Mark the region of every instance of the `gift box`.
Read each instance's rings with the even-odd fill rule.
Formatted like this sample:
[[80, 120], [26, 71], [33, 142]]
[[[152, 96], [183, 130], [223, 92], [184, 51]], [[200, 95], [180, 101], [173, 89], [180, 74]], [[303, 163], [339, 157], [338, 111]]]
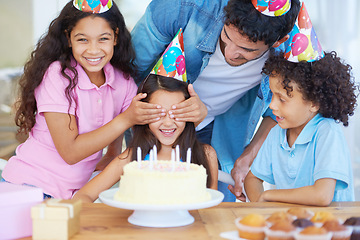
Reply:
[[43, 203], [32, 207], [31, 210], [31, 215], [33, 222], [33, 240], [48, 239], [57, 240], [68, 239], [79, 231], [80, 225], [80, 212], [82, 204], [80, 200], [69, 200], [53, 199], [49, 199]]
[[0, 182], [0, 239], [13, 239], [31, 236], [32, 232], [31, 207], [42, 202], [43, 200], [43, 193], [42, 189], [28, 186], [14, 184], [6, 182]]

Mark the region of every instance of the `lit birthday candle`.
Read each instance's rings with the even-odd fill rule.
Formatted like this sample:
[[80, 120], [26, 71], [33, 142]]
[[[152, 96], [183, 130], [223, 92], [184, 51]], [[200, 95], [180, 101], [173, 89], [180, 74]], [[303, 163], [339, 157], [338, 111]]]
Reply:
[[141, 165], [141, 148], [139, 147], [137, 147], [137, 158], [138, 166], [140, 169]]
[[176, 150], [176, 159], [175, 157], [176, 162], [180, 162], [180, 154], [179, 145], [176, 145], [175, 152]]
[[186, 162], [186, 166], [187, 170], [189, 170], [191, 161], [191, 148], [189, 148], [187, 149]]

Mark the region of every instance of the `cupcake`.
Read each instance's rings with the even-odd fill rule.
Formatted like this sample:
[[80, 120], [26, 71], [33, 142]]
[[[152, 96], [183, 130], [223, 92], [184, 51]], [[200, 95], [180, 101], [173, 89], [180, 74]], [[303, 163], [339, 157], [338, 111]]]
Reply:
[[331, 212], [322, 211], [318, 211], [320, 212], [316, 212], [312, 218], [310, 220], [315, 223], [316, 226], [320, 227], [325, 221], [337, 219], [336, 218]]
[[311, 226], [304, 228], [302, 231], [298, 232], [295, 233], [295, 240], [331, 240], [332, 234], [325, 229], [325, 228], [313, 226]]
[[271, 226], [271, 227], [265, 230], [265, 234], [267, 238], [267, 240], [294, 240], [294, 236], [296, 229], [289, 220], [280, 220], [276, 222]]
[[249, 214], [242, 218], [238, 218], [234, 221], [238, 229], [239, 237], [251, 240], [262, 240], [266, 237], [264, 232], [266, 224], [265, 218], [261, 215], [257, 214]]
[[332, 240], [350, 240], [351, 232], [352, 234], [352, 229], [343, 225], [340, 224], [339, 221], [335, 220], [329, 220], [325, 222], [324, 222], [323, 226], [327, 231], [332, 233]]
[[360, 217], [351, 217], [347, 219], [346, 220], [344, 223], [345, 226], [347, 226], [351, 227], [353, 231], [352, 230], [351, 238], [349, 239], [354, 240], [360, 240]]
[[271, 225], [277, 222], [278, 221], [282, 220], [289, 221], [291, 223], [294, 219], [295, 218], [291, 215], [287, 213], [282, 211], [277, 211], [279, 212], [275, 212], [269, 216], [266, 220], [270, 225]]
[[288, 213], [293, 216], [297, 218], [305, 219], [309, 219], [314, 215], [313, 212], [310, 211], [304, 208], [300, 207], [294, 207], [289, 209], [288, 209], [287, 213]]
[[292, 223], [293, 225], [299, 229], [303, 229], [309, 226], [313, 226], [314, 224], [313, 222], [308, 219], [304, 218], [299, 218], [295, 220]]

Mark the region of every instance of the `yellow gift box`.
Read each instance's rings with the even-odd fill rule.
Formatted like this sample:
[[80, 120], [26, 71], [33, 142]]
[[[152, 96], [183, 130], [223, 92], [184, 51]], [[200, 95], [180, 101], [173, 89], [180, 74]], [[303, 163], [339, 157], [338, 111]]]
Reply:
[[50, 199], [40, 204], [36, 205], [31, 208], [31, 215], [33, 222], [33, 234], [32, 238], [35, 240], [49, 239], [56, 240], [66, 240], [78, 232], [80, 228], [80, 212], [82, 204], [80, 200], [68, 200], [54, 199]]

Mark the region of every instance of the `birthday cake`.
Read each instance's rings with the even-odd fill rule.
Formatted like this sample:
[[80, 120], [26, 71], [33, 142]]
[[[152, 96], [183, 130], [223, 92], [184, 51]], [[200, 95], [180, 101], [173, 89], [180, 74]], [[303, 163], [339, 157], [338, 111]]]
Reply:
[[183, 162], [178, 162], [166, 160], [160, 160], [156, 161], [134, 161], [124, 166], [124, 173], [121, 178], [118, 192], [115, 194], [114, 199], [118, 201], [139, 204], [186, 204], [204, 202], [211, 199], [210, 193], [208, 192], [206, 187], [207, 175], [204, 167], [196, 164]]

